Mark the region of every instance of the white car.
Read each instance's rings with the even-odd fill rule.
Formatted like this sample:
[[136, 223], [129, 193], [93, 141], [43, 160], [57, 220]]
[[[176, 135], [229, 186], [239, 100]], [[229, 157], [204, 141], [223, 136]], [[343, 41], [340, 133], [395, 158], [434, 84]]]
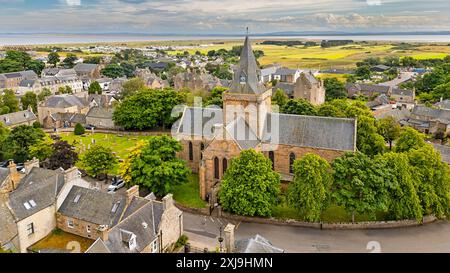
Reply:
[[122, 178], [118, 177], [114, 177], [111, 184], [108, 188], [109, 193], [110, 192], [114, 192], [125, 186], [125, 182]]

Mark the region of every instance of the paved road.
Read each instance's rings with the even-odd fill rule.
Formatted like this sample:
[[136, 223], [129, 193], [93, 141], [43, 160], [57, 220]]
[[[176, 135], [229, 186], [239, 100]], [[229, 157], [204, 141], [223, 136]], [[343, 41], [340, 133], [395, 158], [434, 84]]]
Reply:
[[399, 75], [400, 78], [397, 77], [391, 81], [390, 81], [378, 84], [384, 86], [389, 86], [393, 88], [397, 88], [400, 84], [407, 81], [411, 79], [414, 74], [413, 72], [401, 72]]
[[[335, 253], [344, 252], [359, 252], [366, 253], [378, 250], [378, 245], [381, 252], [441, 252], [450, 253], [450, 222], [446, 221], [440, 221], [435, 223], [417, 227], [394, 229], [372, 230], [321, 230], [306, 228], [248, 223], [232, 223], [237, 225], [236, 236], [236, 240], [252, 237], [256, 234], [260, 234], [272, 242], [275, 246], [285, 249], [287, 253], [308, 252], [331, 252]], [[195, 241], [205, 247], [214, 248], [218, 245], [217, 240], [220, 226], [225, 226], [228, 222], [227, 220], [184, 213], [184, 227], [187, 234], [191, 241]], [[368, 250], [368, 243], [370, 247]]]

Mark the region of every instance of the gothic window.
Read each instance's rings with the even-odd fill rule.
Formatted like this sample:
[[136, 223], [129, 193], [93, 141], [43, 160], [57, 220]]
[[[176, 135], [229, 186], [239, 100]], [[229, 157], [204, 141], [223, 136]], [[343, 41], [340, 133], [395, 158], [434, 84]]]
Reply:
[[219, 160], [216, 156], [214, 159], [214, 178], [216, 179], [220, 179], [219, 162]]
[[226, 158], [224, 158], [222, 163], [223, 167], [222, 165], [223, 169], [222, 167], [223, 175], [225, 173], [228, 167], [228, 162]]
[[293, 174], [294, 172], [293, 168], [294, 162], [296, 159], [296, 157], [294, 153], [291, 153], [289, 157], [290, 163], [289, 167], [290, 166], [289, 172], [290, 170], [290, 174]]
[[272, 164], [272, 169], [275, 170], [275, 155], [273, 151], [269, 151], [269, 159], [271, 160]]
[[204, 159], [203, 158], [203, 152], [205, 147], [204, 143], [201, 143], [200, 148], [200, 160]]
[[192, 161], [193, 161], [193, 156], [194, 158], [193, 153], [193, 146], [192, 142], [189, 142], [189, 160]]

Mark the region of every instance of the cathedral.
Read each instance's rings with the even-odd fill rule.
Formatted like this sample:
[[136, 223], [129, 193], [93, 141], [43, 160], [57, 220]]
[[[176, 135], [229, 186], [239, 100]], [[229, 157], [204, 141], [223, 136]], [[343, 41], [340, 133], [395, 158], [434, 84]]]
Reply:
[[261, 74], [252, 49], [250, 39], [246, 37], [240, 59], [240, 64], [234, 75], [233, 81], [229, 90], [223, 94], [223, 109], [216, 107], [185, 107], [182, 112], [182, 116], [175, 124], [172, 135], [182, 143], [183, 149], [177, 156], [186, 161], [193, 172], [199, 174], [200, 192], [202, 199], [207, 200], [213, 205], [217, 200], [217, 193], [222, 178], [232, 159], [238, 156], [242, 150], [253, 149], [261, 152], [272, 161], [273, 169], [281, 174], [282, 180], [288, 182], [293, 180], [293, 162], [308, 153], [314, 153], [331, 162], [331, 161], [347, 152], [354, 152], [356, 148], [356, 132], [357, 124], [355, 119], [292, 115], [279, 113], [277, 107], [272, 105], [272, 90], [261, 83]]

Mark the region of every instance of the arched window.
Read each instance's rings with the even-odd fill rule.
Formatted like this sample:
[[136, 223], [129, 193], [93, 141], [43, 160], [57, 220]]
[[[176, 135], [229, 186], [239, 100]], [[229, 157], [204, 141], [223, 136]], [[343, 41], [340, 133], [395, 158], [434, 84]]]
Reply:
[[294, 172], [293, 168], [294, 162], [296, 159], [296, 157], [294, 153], [291, 153], [289, 157], [290, 163], [290, 170], [289, 168], [290, 174], [293, 174]]
[[222, 168], [223, 174], [225, 173], [228, 167], [228, 162], [226, 158], [224, 158], [222, 162]]
[[200, 148], [200, 160], [204, 159], [203, 158], [203, 152], [205, 147], [204, 143], [201, 143]]
[[216, 179], [220, 179], [219, 162], [219, 160], [216, 156], [214, 159], [214, 178]]
[[275, 170], [275, 155], [273, 151], [269, 151], [269, 159], [271, 160], [272, 164], [272, 169]]
[[192, 142], [189, 142], [189, 160], [192, 161], [193, 161], [194, 157], [193, 159], [194, 156], [193, 155], [193, 146]]

